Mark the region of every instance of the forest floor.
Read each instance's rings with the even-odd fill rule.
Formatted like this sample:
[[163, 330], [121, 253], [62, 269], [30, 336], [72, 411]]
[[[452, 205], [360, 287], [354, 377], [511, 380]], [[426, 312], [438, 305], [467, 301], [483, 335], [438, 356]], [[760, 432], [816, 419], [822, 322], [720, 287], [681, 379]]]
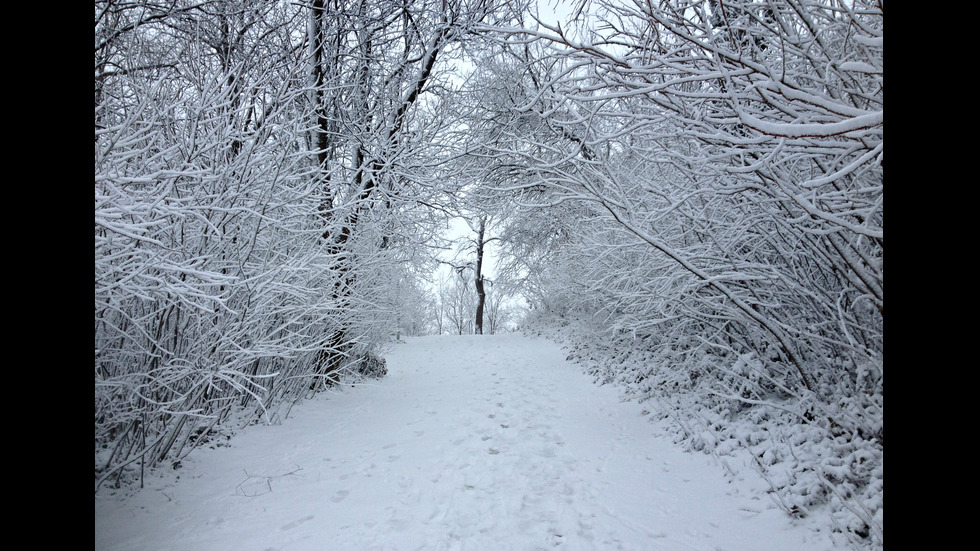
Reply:
[[392, 344], [387, 352], [388, 376], [329, 391], [296, 405], [283, 423], [242, 428], [225, 446], [200, 447], [176, 470], [151, 474], [140, 491], [102, 490], [95, 496], [95, 550], [102, 551], [498, 550], [564, 549], [568, 550], [721, 551], [828, 551], [836, 548], [819, 513], [795, 520], [780, 511], [766, 494], [766, 484], [743, 465], [731, 470], [710, 455], [685, 451], [673, 443], [661, 421], [653, 422], [635, 402], [623, 401], [613, 386], [597, 386], [551, 341], [517, 334], [418, 337]]

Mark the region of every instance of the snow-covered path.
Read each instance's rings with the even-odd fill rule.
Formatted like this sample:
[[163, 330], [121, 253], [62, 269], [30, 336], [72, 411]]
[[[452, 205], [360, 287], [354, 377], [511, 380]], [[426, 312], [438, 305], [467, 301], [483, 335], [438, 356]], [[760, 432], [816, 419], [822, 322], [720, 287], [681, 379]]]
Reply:
[[804, 526], [795, 526], [765, 498], [753, 498], [744, 489], [760, 487], [760, 481], [729, 482], [711, 457], [682, 452], [662, 436], [662, 428], [641, 415], [641, 405], [620, 401], [614, 388], [596, 386], [549, 341], [513, 334], [424, 337], [391, 346], [387, 378], [300, 403], [282, 425], [249, 427], [236, 436], [228, 447], [202, 451], [184, 466], [177, 484], [153, 478], [142, 492], [128, 499], [95, 497], [95, 548], [100, 551], [501, 550], [565, 549], [570, 550], [824, 551], [834, 548], [828, 539]]

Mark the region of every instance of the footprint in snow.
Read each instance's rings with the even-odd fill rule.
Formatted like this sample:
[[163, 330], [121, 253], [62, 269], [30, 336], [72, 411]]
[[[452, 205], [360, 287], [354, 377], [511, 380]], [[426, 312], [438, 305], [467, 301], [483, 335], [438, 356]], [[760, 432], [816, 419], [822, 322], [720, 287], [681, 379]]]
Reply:
[[304, 517], [295, 521], [288, 523], [280, 528], [280, 531], [285, 531], [290, 530], [297, 527], [301, 524], [309, 520], [311, 520], [315, 517], [312, 515], [308, 515]]

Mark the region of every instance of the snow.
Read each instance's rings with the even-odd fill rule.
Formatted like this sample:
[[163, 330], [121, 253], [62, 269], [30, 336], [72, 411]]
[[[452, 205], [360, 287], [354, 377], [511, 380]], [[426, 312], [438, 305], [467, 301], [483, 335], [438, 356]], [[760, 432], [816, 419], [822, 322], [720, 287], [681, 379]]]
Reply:
[[764, 134], [791, 138], [810, 137], [823, 137], [834, 136], [883, 126], [883, 109], [869, 113], [852, 117], [832, 123], [792, 124], [783, 124], [764, 121], [739, 110], [739, 117], [742, 123]]
[[854, 61], [840, 63], [840, 70], [866, 73], [871, 74], [883, 74], [882, 70], [873, 66], [869, 63]]
[[550, 340], [518, 334], [416, 337], [391, 345], [386, 354], [389, 373], [385, 378], [336, 389], [295, 405], [281, 424], [251, 426], [239, 431], [225, 446], [200, 447], [175, 471], [152, 473], [141, 491], [105, 490], [95, 495], [95, 548], [100, 551], [149, 550], [153, 551], [462, 550], [607, 549], [685, 551], [825, 551], [835, 548], [818, 514], [795, 520], [780, 511], [766, 494], [766, 484], [742, 467], [730, 470], [714, 456], [686, 451], [673, 444], [662, 421], [651, 421], [637, 402], [622, 400], [615, 386], [597, 386]]

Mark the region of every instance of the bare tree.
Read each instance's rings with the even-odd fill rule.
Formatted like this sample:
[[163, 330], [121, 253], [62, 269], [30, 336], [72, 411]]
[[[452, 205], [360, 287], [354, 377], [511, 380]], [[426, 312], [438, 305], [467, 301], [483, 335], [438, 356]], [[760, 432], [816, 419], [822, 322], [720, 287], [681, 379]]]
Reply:
[[476, 299], [474, 286], [472, 282], [472, 271], [463, 266], [449, 270], [445, 276], [438, 280], [436, 290], [438, 297], [440, 315], [442, 319], [443, 330], [453, 334], [472, 334], [476, 331], [474, 324]]
[[486, 303], [486, 318], [489, 334], [495, 334], [506, 328], [507, 323], [511, 321], [513, 316], [511, 310], [506, 303], [508, 295], [500, 290], [495, 286], [491, 284]]
[[465, 268], [473, 270], [473, 278], [476, 301], [474, 316], [474, 333], [483, 334], [485, 307], [486, 309], [487, 292], [486, 287], [493, 283], [485, 277], [485, 268], [486, 248], [489, 243], [499, 241], [499, 237], [488, 237], [488, 230], [493, 221], [491, 216], [482, 213], [475, 216], [471, 221], [468, 217], [466, 221], [474, 235], [465, 239], [473, 248], [475, 260], [471, 262], [466, 263]]

